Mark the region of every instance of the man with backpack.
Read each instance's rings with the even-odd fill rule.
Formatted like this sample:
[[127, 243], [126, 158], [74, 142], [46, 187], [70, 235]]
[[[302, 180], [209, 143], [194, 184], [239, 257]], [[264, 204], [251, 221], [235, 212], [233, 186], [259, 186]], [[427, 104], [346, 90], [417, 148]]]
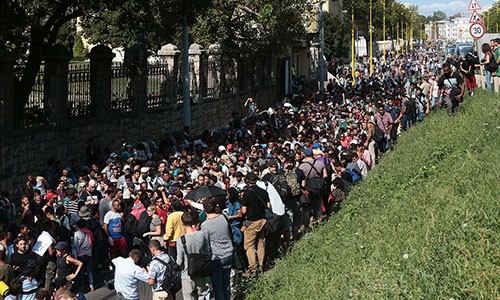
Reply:
[[[287, 157], [284, 162], [284, 168], [285, 178], [288, 185], [289, 191], [288, 195], [284, 198], [284, 202], [286, 207], [287, 212], [292, 215], [292, 238], [294, 241], [298, 240], [298, 233], [299, 229], [303, 222], [303, 216], [300, 207], [299, 201], [302, 194], [302, 187], [305, 186], [305, 176], [303, 171], [295, 166], [295, 160], [291, 157]], [[290, 232], [285, 232], [284, 236], [285, 244], [288, 244], [290, 240]]]
[[465, 87], [463, 78], [456, 72], [452, 71], [450, 65], [446, 62], [443, 66], [443, 70], [444, 74], [439, 78], [438, 85], [439, 88], [438, 93], [438, 100], [443, 94], [443, 102], [445, 102], [448, 116], [451, 116], [459, 111], [459, 101], [461, 101], [465, 91]]
[[310, 224], [310, 218], [311, 210], [314, 211], [314, 218], [317, 222], [322, 220], [322, 196], [325, 183], [325, 179], [327, 176], [327, 172], [324, 163], [318, 160], [313, 157], [313, 152], [311, 148], [305, 148], [303, 154], [304, 152], [305, 157], [299, 167], [302, 170], [306, 177], [306, 183], [303, 191], [303, 195], [306, 199], [305, 201], [301, 201], [303, 207], [304, 227], [309, 230]]
[[151, 240], [149, 243], [149, 249], [153, 258], [149, 266], [149, 278], [148, 283], [152, 288], [153, 296], [152, 300], [157, 300], [174, 299], [176, 294], [181, 288], [181, 269], [169, 255], [162, 251], [159, 241], [155, 240]]

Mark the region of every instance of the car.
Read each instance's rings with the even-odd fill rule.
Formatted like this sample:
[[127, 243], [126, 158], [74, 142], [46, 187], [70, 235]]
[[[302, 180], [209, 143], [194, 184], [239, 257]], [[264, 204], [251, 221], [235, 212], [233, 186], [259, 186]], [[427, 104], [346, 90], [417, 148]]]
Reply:
[[455, 48], [454, 53], [456, 57], [461, 58], [465, 57], [467, 53], [474, 53], [474, 47], [472, 43], [458, 43]]

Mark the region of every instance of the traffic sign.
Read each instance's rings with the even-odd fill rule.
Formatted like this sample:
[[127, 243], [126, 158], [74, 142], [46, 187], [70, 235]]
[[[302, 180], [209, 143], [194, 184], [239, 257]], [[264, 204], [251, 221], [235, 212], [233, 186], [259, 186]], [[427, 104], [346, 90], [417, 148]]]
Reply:
[[469, 23], [484, 23], [483, 20], [483, 19], [479, 13], [478, 13], [476, 9], [475, 12], [474, 10], [471, 16], [470, 15]]
[[471, 36], [475, 39], [479, 39], [483, 37], [486, 31], [484, 25], [481, 23], [472, 23], [469, 28], [469, 32]]
[[468, 10], [471, 11], [480, 10], [482, 9], [480, 5], [477, 1], [478, 0], [470, 0], [468, 7]]

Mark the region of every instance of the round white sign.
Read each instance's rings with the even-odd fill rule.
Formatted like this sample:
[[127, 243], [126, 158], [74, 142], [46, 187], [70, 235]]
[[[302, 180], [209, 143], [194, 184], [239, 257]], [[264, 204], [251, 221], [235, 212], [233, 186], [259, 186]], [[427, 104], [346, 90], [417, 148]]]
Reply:
[[476, 22], [478, 23], [473, 23], [470, 25], [469, 32], [471, 36], [475, 39], [479, 39], [484, 36], [486, 30], [485, 29], [484, 24]]

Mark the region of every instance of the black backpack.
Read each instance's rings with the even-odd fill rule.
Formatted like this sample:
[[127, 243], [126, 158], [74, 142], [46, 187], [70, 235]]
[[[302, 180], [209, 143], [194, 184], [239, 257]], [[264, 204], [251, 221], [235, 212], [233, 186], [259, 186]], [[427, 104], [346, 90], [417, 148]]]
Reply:
[[125, 232], [131, 235], [132, 236], [136, 236], [137, 234], [137, 226], [138, 222], [135, 216], [129, 213], [126, 218], [124, 228]]
[[416, 115], [416, 103], [414, 98], [410, 98], [407, 103], [407, 109], [406, 113], [410, 116], [412, 116]]
[[385, 135], [384, 136], [384, 132], [382, 130], [376, 123], [372, 122], [373, 126], [372, 139], [377, 143], [383, 140]]
[[168, 263], [156, 257], [152, 259], [159, 262], [166, 267], [163, 280], [161, 287], [163, 291], [165, 291], [170, 295], [175, 295], [181, 288], [181, 274], [182, 270], [180, 266], [175, 262], [171, 256], [169, 256], [169, 261]]
[[283, 200], [288, 196], [290, 189], [286, 178], [284, 172], [281, 170], [275, 174], [271, 174], [271, 177], [269, 178], [269, 182], [273, 185], [282, 199]]
[[152, 217], [147, 214], [147, 211], [143, 211], [141, 214], [139, 219], [137, 223], [136, 232], [136, 236], [141, 237], [143, 236], [143, 234], [150, 231], [150, 225], [152, 218]]

